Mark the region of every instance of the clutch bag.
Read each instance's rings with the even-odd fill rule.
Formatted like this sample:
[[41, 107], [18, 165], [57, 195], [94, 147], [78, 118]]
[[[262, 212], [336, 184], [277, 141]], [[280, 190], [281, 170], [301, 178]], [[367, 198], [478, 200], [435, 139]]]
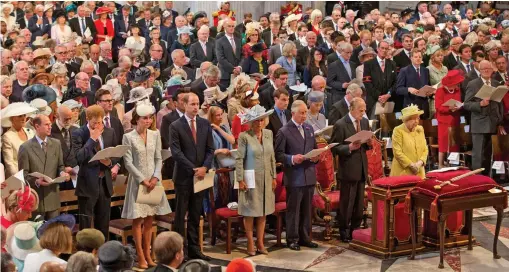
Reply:
[[138, 193], [136, 201], [139, 204], [156, 205], [160, 203], [163, 196], [165, 192], [163, 186], [155, 186], [153, 190], [149, 192], [147, 187], [141, 184], [139, 186]]

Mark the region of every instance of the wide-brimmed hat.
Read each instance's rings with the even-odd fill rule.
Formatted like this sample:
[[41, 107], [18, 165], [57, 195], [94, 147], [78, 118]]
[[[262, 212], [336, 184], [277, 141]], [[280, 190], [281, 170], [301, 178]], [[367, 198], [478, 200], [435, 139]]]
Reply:
[[198, 11], [198, 12], [194, 14], [191, 24], [194, 25], [195, 25], [196, 20], [198, 20], [198, 19], [207, 17], [207, 13], [204, 11]]
[[70, 99], [60, 104], [63, 106], [65, 106], [72, 110], [77, 108], [81, 108], [83, 106], [82, 103], [80, 103], [73, 99]]
[[177, 35], [186, 34], [193, 35], [189, 26], [184, 26], [182, 27], [177, 29]]
[[292, 86], [290, 86], [290, 89], [295, 91], [298, 92], [302, 93], [307, 91], [308, 90], [308, 86], [307, 88], [306, 84], [302, 83], [301, 84]]
[[48, 3], [44, 5], [44, 10], [43, 8], [44, 12], [45, 12], [50, 9], [54, 9], [54, 8], [53, 4], [49, 3]]
[[102, 6], [104, 7], [99, 7], [96, 11], [96, 15], [100, 15], [106, 13], [111, 13], [111, 10], [107, 7], [106, 7]]
[[444, 86], [453, 86], [458, 84], [464, 81], [465, 78], [460, 70], [454, 70], [456, 69], [448, 71], [448, 72], [444, 78], [442, 78], [441, 83]]
[[9, 3], [3, 3], [1, 7], [1, 9], [2, 11], [7, 8], [9, 9], [9, 14], [13, 12], [14, 8], [13, 4]]
[[368, 47], [364, 49], [359, 53], [359, 59], [360, 59], [365, 56], [370, 55], [376, 56], [376, 54], [375, 50], [371, 47]]
[[8, 106], [1, 110], [1, 126], [4, 127], [11, 127], [12, 125], [11, 120], [10, 122], [10, 117], [25, 115], [29, 114], [33, 112], [37, 111], [37, 109], [24, 102], [13, 102], [15, 103], [10, 103]]
[[243, 114], [239, 114], [242, 121], [241, 123], [244, 124], [248, 123], [265, 118], [266, 117], [273, 113], [274, 109], [272, 109], [268, 111], [263, 107], [257, 104], [249, 109], [244, 113]]
[[401, 121], [402, 119], [403, 121], [412, 116], [425, 114], [424, 113], [424, 111], [419, 109], [417, 105], [412, 104], [401, 110], [402, 115], [400, 117]]
[[37, 73], [35, 77], [31, 79], [30, 84], [30, 85], [34, 85], [40, 79], [46, 77], [48, 79], [48, 83], [51, 83], [54, 79], [54, 75], [49, 73], [41, 72], [43, 73]]
[[129, 96], [129, 100], [125, 103], [134, 103], [144, 99], [149, 98], [153, 91], [153, 89], [151, 88], [145, 88], [141, 86], [140, 86], [130, 90]]
[[434, 45], [430, 47], [429, 47], [427, 51], [428, 55], [430, 55], [430, 56], [437, 52], [437, 51], [441, 49], [441, 46], [439, 45]]
[[134, 76], [133, 81], [138, 83], [147, 81], [149, 79], [151, 72], [148, 68], [144, 67], [141, 67], [134, 72]]
[[5, 247], [7, 252], [9, 253], [15, 258], [19, 260], [24, 261], [27, 255], [31, 253], [35, 253], [42, 250], [39, 243], [39, 239], [37, 235], [37, 230], [41, 223], [37, 223], [28, 221], [21, 221], [13, 224], [7, 228], [6, 233], [6, 243]]
[[102, 246], [105, 242], [105, 238], [101, 231], [95, 229], [89, 228], [87, 228], [80, 231], [76, 234], [76, 240], [79, 245], [84, 246], [88, 248], [95, 249], [97, 249]]
[[294, 21], [298, 21], [302, 18], [302, 14], [292, 14], [294, 13], [291, 14], [284, 19], [284, 21], [283, 25], [286, 26], [290, 23], [288, 22]]
[[33, 51], [34, 59], [34, 60], [41, 57], [45, 57], [50, 58], [51, 56], [51, 52], [49, 48], [40, 48]]
[[191, 81], [190, 79], [186, 80], [180, 75], [179, 74], [172, 76], [166, 83], [166, 87], [168, 90], [171, 89], [177, 89], [190, 83]]
[[22, 93], [22, 97], [23, 101], [28, 102], [28, 103], [37, 98], [41, 98], [43, 99], [50, 104], [56, 100], [56, 94], [54, 90], [49, 87], [42, 84], [33, 84], [35, 85], [31, 85], [24, 89]]
[[259, 53], [264, 51], [263, 45], [262, 43], [259, 43], [252, 45], [251, 48], [252, 53]]
[[38, 230], [37, 233], [37, 237], [40, 238], [49, 226], [54, 223], [61, 223], [68, 227], [68, 228], [72, 230], [74, 228], [76, 221], [74, 216], [70, 214], [62, 214], [49, 220], [44, 222]]
[[49, 107], [47, 102], [44, 100], [40, 98], [36, 98], [30, 102], [30, 106], [37, 109], [38, 110], [28, 115], [32, 118], [36, 116], [34, 115], [41, 114], [47, 116], [49, 116], [52, 112], [52, 111], [51, 107]]
[[52, 75], [67, 75], [68, 71], [66, 65], [62, 63], [58, 62], [54, 64], [53, 64], [51, 72]]

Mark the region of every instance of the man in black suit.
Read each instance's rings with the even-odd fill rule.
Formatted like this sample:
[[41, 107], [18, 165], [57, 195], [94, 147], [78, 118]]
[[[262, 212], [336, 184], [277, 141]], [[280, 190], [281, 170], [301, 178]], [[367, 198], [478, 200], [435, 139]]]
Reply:
[[365, 87], [367, 95], [366, 94], [367, 113], [370, 118], [374, 116], [374, 111], [376, 102], [385, 103], [391, 98], [391, 94], [394, 90], [397, 81], [396, 72], [396, 64], [391, 60], [388, 53], [389, 49], [389, 44], [384, 41], [379, 43], [379, 47], [377, 53], [377, 57], [364, 63], [363, 83]]
[[67, 54], [68, 51], [66, 46], [62, 44], [55, 46], [55, 61], [60, 63], [65, 64], [65, 65], [67, 69], [67, 76], [69, 79], [73, 79], [79, 71], [79, 69], [77, 70], [75, 66], [71, 65], [68, 61]]
[[235, 32], [241, 33], [241, 34], [246, 32], [246, 24], [252, 22], [252, 13], [248, 12], [243, 14], [245, 15], [243, 16], [244, 20], [235, 27]]
[[137, 21], [138, 26], [139, 26], [141, 31], [142, 31], [144, 37], [148, 37], [150, 27], [153, 26], [152, 20], [151, 19], [152, 15], [150, 9], [147, 9], [143, 11], [143, 18]]
[[473, 68], [470, 62], [472, 58], [472, 53], [471, 46], [467, 44], [462, 44], [459, 48], [459, 52], [460, 60], [456, 66], [452, 69], [461, 70], [463, 75], [465, 75], [469, 73]]
[[76, 156], [77, 162], [80, 168], [78, 175], [75, 195], [78, 197], [78, 203], [80, 218], [80, 229], [91, 228], [93, 219], [95, 228], [101, 231], [106, 239], [108, 239], [109, 231], [110, 210], [111, 198], [113, 194], [113, 189], [112, 180], [115, 179], [120, 167], [117, 163], [118, 159], [107, 159], [99, 161], [89, 162], [92, 157], [99, 151], [106, 148], [116, 146], [117, 141], [115, 133], [113, 129], [104, 127], [103, 120], [105, 114], [103, 109], [99, 105], [94, 105], [87, 108], [86, 113], [88, 123], [73, 132], [72, 139], [72, 151]]
[[202, 75], [202, 80], [197, 82], [193, 85], [192, 83], [191, 86], [191, 91], [196, 94], [199, 98], [200, 104], [201, 106], [204, 102], [204, 93], [203, 93], [206, 89], [218, 86], [220, 72], [218, 67], [213, 65], [211, 65]]
[[90, 60], [93, 64], [94, 68], [94, 75], [98, 75], [101, 79], [102, 83], [105, 84], [106, 82], [106, 76], [111, 73], [110, 72], [108, 68], [108, 64], [102, 61], [99, 61], [100, 53], [100, 49], [99, 45], [94, 44], [90, 46], [90, 53], [89, 51]]
[[149, 49], [149, 59], [148, 57], [147, 62], [145, 65], [151, 62], [154, 63], [155, 67], [157, 67], [160, 71], [164, 71], [167, 67], [167, 63], [163, 57], [163, 49], [161, 45], [157, 44], [152, 44]]
[[[460, 86], [461, 94], [461, 101], [465, 101], [465, 96], [468, 83], [473, 80], [480, 77], [480, 72], [479, 67], [481, 60], [485, 60], [485, 56], [483, 52], [479, 52], [475, 54], [474, 55], [472, 59], [472, 68], [470, 72], [466, 74], [465, 79], [461, 84]], [[469, 122], [469, 118], [467, 118], [468, 123]]]
[[[354, 50], [351, 57], [351, 61], [355, 62], [357, 65], [361, 65], [359, 58], [359, 55], [361, 51], [368, 47], [372, 47], [372, 34], [368, 30], [364, 30], [359, 33], [359, 35], [361, 42], [360, 46], [354, 49]], [[376, 51], [378, 49], [376, 48], [372, 48]]]
[[20, 25], [20, 29], [24, 29], [28, 28], [30, 18], [32, 18], [34, 14], [34, 13], [32, 9], [28, 9], [26, 10], [25, 11], [23, 17], [18, 17], [16, 23], [18, 23]]
[[34, 15], [30, 18], [29, 22], [28, 27], [32, 34], [31, 42], [34, 42], [36, 38], [37, 37], [41, 36], [45, 39], [49, 37], [50, 36], [51, 26], [49, 23], [48, 19], [44, 16], [44, 7], [41, 5], [36, 5]]
[[190, 50], [190, 62], [193, 68], [199, 68], [202, 62], [207, 61], [211, 62], [215, 65], [217, 64], [217, 60], [215, 50], [215, 43], [209, 40], [209, 35], [210, 31], [207, 26], [203, 26], [197, 31], [198, 39], [195, 43], [191, 45]]
[[172, 53], [170, 51], [171, 46], [176, 39], [177, 41], [178, 35], [178, 29], [184, 26], [187, 22], [184, 16], [177, 16], [174, 20], [174, 25], [175, 27], [169, 30], [168, 33], [167, 37], [161, 37], [167, 41], [167, 45], [168, 53]]
[[[114, 144], [117, 145], [121, 145], [124, 133], [124, 130], [121, 121], [118, 117], [117, 112], [113, 110], [113, 100], [111, 92], [108, 90], [103, 89], [99, 89], [95, 94], [95, 101], [97, 105], [101, 106], [105, 113], [103, 120], [104, 126], [106, 128], [111, 128], [114, 130], [117, 140]], [[86, 114], [84, 117], [86, 118]]]
[[497, 71], [494, 72], [492, 78], [497, 81], [499, 81], [501, 85], [509, 85], [509, 77], [507, 69], [507, 59], [503, 56], [498, 56], [496, 60]]
[[[287, 108], [289, 104], [289, 93], [283, 87], [274, 91], [273, 95], [275, 103], [274, 104], [274, 111], [269, 117], [269, 123], [266, 128], [272, 131], [273, 135], [277, 135], [279, 129], [291, 120], [291, 112]], [[275, 137], [274, 140], [275, 142]]]
[[[266, 88], [259, 92], [259, 97], [260, 105], [267, 109], [273, 108], [275, 103], [273, 96], [275, 90], [282, 88], [286, 89], [286, 85], [288, 78], [288, 71], [280, 66], [279, 68], [275, 69], [270, 80], [267, 84], [270, 84]], [[292, 98], [290, 94], [290, 101]]]
[[[80, 5], [77, 10], [77, 16], [69, 20], [69, 25], [72, 32], [76, 32], [78, 36], [82, 37], [82, 41], [85, 43], [92, 44], [95, 37], [96, 37], [97, 33], [93, 19], [84, 15], [86, 15], [85, 7], [84, 5]], [[91, 35], [88, 39], [84, 37], [84, 33], [88, 27], [90, 31]]]
[[175, 164], [173, 175], [173, 179], [175, 183], [176, 204], [175, 227], [175, 231], [184, 236], [186, 227], [186, 213], [187, 215], [187, 257], [194, 258], [210, 261], [210, 257], [206, 256], [200, 251], [200, 247], [198, 241], [198, 230], [200, 218], [202, 211], [203, 199], [205, 191], [194, 193], [194, 178], [202, 179], [211, 167], [214, 156], [214, 150], [211, 125], [206, 119], [198, 117], [199, 103], [198, 95], [192, 93], [184, 95], [185, 115], [170, 125], [171, 145], [171, 151]]
[[[87, 60], [81, 65], [80, 72], [77, 74], [81, 73], [85, 73], [88, 77], [87, 88], [84, 89], [85, 85], [84, 83], [83, 86], [79, 87], [76, 81], [76, 79], [73, 79], [68, 82], [68, 87], [73, 86], [75, 86], [83, 90], [90, 91], [95, 95], [95, 93], [102, 85], [101, 80], [98, 78], [94, 76], [94, 66], [92, 62]], [[95, 102], [95, 97], [94, 100]]]
[[[86, 98], [86, 106], [95, 104], [95, 89], [93, 93], [90, 89], [91, 89], [91, 80], [87, 73], [83, 72], [79, 72], [76, 76], [75, 79], [69, 81], [68, 85], [68, 89], [72, 88], [76, 88], [81, 90]], [[95, 81], [100, 81], [97, 79], [95, 79]]]
[[444, 57], [443, 64], [449, 69], [447, 70], [452, 70], [460, 61], [460, 56], [459, 49], [460, 47], [463, 43], [463, 39], [460, 37], [455, 37], [450, 40], [450, 47], [451, 51], [448, 55]]
[[130, 9], [131, 7], [127, 5], [124, 5], [121, 10], [121, 14], [116, 17], [114, 24], [115, 34], [114, 38], [112, 42], [113, 54], [114, 55], [118, 54], [118, 48], [124, 46], [127, 38], [127, 33], [129, 30], [131, 25], [135, 24], [136, 22], [134, 17], [129, 15]]
[[410, 55], [411, 50], [412, 52], [413, 45], [413, 41], [412, 37], [408, 34], [404, 34], [402, 37], [402, 41], [403, 49], [400, 53], [393, 57], [394, 62], [396, 63], [396, 68], [398, 73], [402, 68], [403, 68], [411, 64]]
[[226, 89], [230, 84], [231, 74], [239, 75], [241, 71], [240, 62], [242, 58], [242, 48], [241, 39], [234, 37], [234, 32], [235, 22], [229, 18], [224, 20], [223, 26], [225, 29], [225, 33], [224, 37], [218, 38], [216, 41], [215, 49], [218, 62], [218, 66], [221, 72], [221, 81], [220, 85], [222, 89]]
[[308, 59], [311, 48], [315, 47], [316, 43], [316, 34], [312, 31], [307, 31], [306, 36], [307, 46], [304, 47], [299, 50], [296, 58], [297, 70], [299, 73], [303, 73], [304, 69], [307, 65], [307, 59]]
[[346, 90], [351, 81], [356, 78], [356, 70], [357, 64], [350, 60], [352, 53], [353, 49], [351, 44], [344, 42], [340, 42], [337, 47], [337, 49], [340, 53], [339, 59], [328, 66], [327, 81], [327, 85], [331, 88], [332, 102], [335, 103], [341, 100], [345, 96]]
[[352, 99], [358, 97], [362, 97], [363, 92], [359, 85], [355, 84], [350, 84], [347, 89], [345, 97], [339, 101], [333, 104], [328, 119], [330, 125], [333, 125], [339, 120], [348, 114]]
[[174, 63], [162, 71], [161, 75], [161, 79], [164, 83], [165, 82], [170, 78], [171, 78], [171, 71], [174, 69], [181, 69], [185, 71], [187, 75], [187, 79], [194, 81], [195, 77], [195, 70], [190, 68], [186, 66], [186, 59], [185, 52], [181, 49], [176, 49], [171, 53], [171, 57]]
[[271, 21], [270, 24], [270, 31], [264, 32], [261, 34], [261, 38], [262, 38], [267, 48], [269, 48], [275, 44], [276, 36], [277, 38], [281, 27], [281, 25], [279, 21]]
[[340, 224], [340, 231], [341, 241], [349, 243], [352, 239], [352, 234], [354, 230], [360, 227], [363, 216], [365, 181], [368, 175], [367, 171], [368, 167], [366, 153], [366, 151], [371, 143], [371, 138], [367, 143], [363, 144], [357, 142], [349, 143], [344, 140], [363, 130], [369, 130], [369, 120], [364, 117], [366, 110], [366, 104], [362, 98], [354, 98], [351, 102], [349, 114], [346, 115], [334, 124], [331, 141], [340, 144], [332, 148], [333, 153], [339, 155], [339, 160], [340, 170], [337, 175], [337, 180], [340, 181], [340, 206], [338, 211]]
[[467, 85], [467, 90], [464, 105], [465, 110], [471, 111], [471, 116], [470, 131], [472, 135], [473, 148], [472, 153], [472, 169], [484, 168], [483, 175], [491, 175], [492, 139], [492, 135], [500, 134], [503, 135], [506, 133], [503, 126], [504, 115], [502, 102], [492, 101], [488, 99], [480, 99], [475, 96], [480, 89], [485, 85], [496, 87], [501, 83], [492, 79], [493, 70], [492, 65], [489, 61], [483, 59], [480, 64], [481, 77], [473, 80]]
[[339, 43], [345, 41], [344, 37], [342, 38], [336, 38], [334, 41], [334, 46], [335, 50], [328, 55], [327, 58], [327, 64], [329, 65], [333, 63], [337, 60], [339, 59], [340, 52], [339, 51]]
[[[72, 136], [73, 131], [77, 129], [75, 126], [72, 126], [72, 121], [71, 121], [73, 114], [72, 110], [65, 105], [61, 105], [58, 109], [56, 119], [51, 128], [51, 133], [50, 137], [54, 138], [60, 141], [63, 157], [63, 161], [65, 168], [65, 172], [72, 175], [72, 168], [77, 165], [77, 163], [75, 155], [72, 151]], [[69, 182], [60, 183], [60, 190], [67, 190], [74, 189], [73, 184]]]

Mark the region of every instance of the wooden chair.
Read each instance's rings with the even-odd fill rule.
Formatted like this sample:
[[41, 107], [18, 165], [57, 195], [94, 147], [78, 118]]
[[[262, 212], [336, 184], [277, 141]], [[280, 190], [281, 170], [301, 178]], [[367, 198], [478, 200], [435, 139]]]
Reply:
[[212, 233], [211, 245], [215, 246], [216, 242], [218, 229], [221, 221], [225, 221], [227, 226], [226, 250], [227, 254], [231, 254], [232, 240], [232, 227], [233, 223], [241, 224], [243, 217], [238, 214], [238, 210], [232, 210], [227, 207], [227, 205], [233, 197], [232, 192], [233, 189], [230, 182], [230, 172], [235, 170], [231, 168], [221, 168], [216, 170], [216, 174], [218, 178], [217, 191], [217, 200], [215, 200], [213, 190], [209, 190], [210, 195], [211, 215], [209, 224], [211, 224], [211, 235]]
[[380, 120], [380, 126], [381, 130], [384, 134], [389, 135], [394, 129], [394, 128], [402, 123], [402, 121], [396, 117], [395, 113], [388, 113], [384, 114], [380, 114], [379, 116]]
[[[156, 215], [155, 218], [157, 226], [168, 230], [172, 231], [175, 219], [175, 212], [171, 212], [170, 214], [164, 215]], [[170, 179], [168, 180], [162, 180], [162, 184], [166, 193], [166, 197], [168, 200], [175, 199], [174, 182]], [[201, 215], [199, 226], [199, 243], [201, 251], [203, 252], [203, 232], [204, 220]], [[187, 218], [186, 221], [187, 223]]]
[[434, 125], [433, 124], [433, 120], [420, 120], [420, 125], [423, 127], [425, 136], [427, 141], [428, 147], [429, 153], [428, 151], [429, 163], [429, 168], [432, 169], [434, 165], [438, 162], [438, 126]]
[[[287, 212], [286, 197], [286, 189], [283, 183], [283, 172], [278, 173], [276, 180], [277, 180], [277, 185], [275, 191], [275, 210], [273, 214], [277, 218], [276, 231], [276, 235], [277, 241], [276, 246], [282, 246], [281, 240], [283, 227], [283, 216]], [[282, 165], [279, 162], [278, 165]]]
[[78, 199], [76, 195], [75, 196], [75, 191], [74, 189], [72, 190], [60, 190], [59, 193], [59, 197], [61, 205], [60, 210], [59, 208], [60, 213], [67, 213], [71, 211], [77, 211], [78, 209], [78, 205], [77, 203]]

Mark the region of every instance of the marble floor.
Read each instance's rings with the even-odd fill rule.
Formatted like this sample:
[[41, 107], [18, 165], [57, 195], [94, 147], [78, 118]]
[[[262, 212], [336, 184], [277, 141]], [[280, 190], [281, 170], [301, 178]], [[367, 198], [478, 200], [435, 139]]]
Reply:
[[477, 241], [471, 252], [464, 247], [445, 250], [445, 269], [438, 269], [439, 251], [430, 251], [417, 255], [416, 260], [411, 261], [404, 257], [383, 260], [351, 250], [348, 245], [340, 242], [336, 239], [326, 242], [320, 240], [322, 228], [314, 225], [313, 236], [319, 244], [317, 249], [302, 248], [299, 252], [283, 247], [276, 247], [275, 236], [267, 234], [265, 244], [269, 251], [269, 255], [258, 255], [250, 258], [246, 252], [245, 239], [239, 238], [233, 246], [232, 254], [225, 254], [226, 247], [224, 242], [219, 240], [215, 247], [207, 244], [209, 240], [206, 235], [205, 254], [212, 256], [213, 271], [225, 271], [225, 267], [229, 261], [235, 258], [249, 258], [257, 264], [257, 271], [318, 271], [322, 272], [331, 271], [395, 272], [402, 271], [450, 271], [459, 272], [480, 271], [484, 272], [495, 271], [509, 271], [509, 213], [505, 213], [498, 245], [498, 252], [503, 258], [496, 260], [492, 258], [492, 248], [496, 219], [490, 208], [477, 211], [473, 224], [473, 234]]

